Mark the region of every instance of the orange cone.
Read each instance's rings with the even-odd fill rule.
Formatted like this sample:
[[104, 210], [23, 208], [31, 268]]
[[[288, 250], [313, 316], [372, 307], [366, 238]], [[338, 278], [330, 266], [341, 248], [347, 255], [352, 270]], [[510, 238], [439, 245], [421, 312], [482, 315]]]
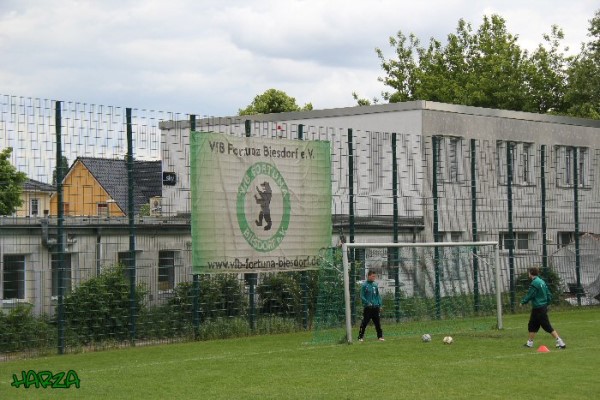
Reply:
[[541, 345], [538, 349], [537, 352], [545, 353], [550, 351], [545, 345]]

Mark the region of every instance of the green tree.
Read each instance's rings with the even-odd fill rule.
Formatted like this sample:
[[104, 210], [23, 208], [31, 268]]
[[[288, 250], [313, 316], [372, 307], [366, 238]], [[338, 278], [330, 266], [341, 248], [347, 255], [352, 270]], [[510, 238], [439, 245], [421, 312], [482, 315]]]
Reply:
[[369, 106], [372, 104], [376, 104], [379, 102], [378, 98], [373, 98], [372, 100], [364, 98], [360, 98], [358, 94], [355, 92], [353, 92], [352, 95], [358, 106]]
[[61, 156], [60, 165], [59, 165], [54, 169], [52, 179], [52, 184], [54, 187], [57, 183], [58, 168], [62, 166], [62, 171], [61, 171], [63, 179], [69, 169], [69, 165], [68, 160], [65, 156]]
[[483, 107], [540, 112], [560, 108], [565, 82], [566, 59], [559, 49], [563, 35], [558, 27], [553, 27], [552, 34], [546, 36], [548, 48], [541, 45], [531, 56], [517, 44], [518, 37], [507, 31], [505, 19], [497, 15], [484, 16], [482, 23], [475, 32], [470, 23], [460, 19], [455, 33], [448, 34], [446, 44], [432, 37], [427, 47], [422, 46], [414, 34], [406, 36], [401, 32], [389, 39], [390, 46], [394, 48], [395, 57], [387, 59], [381, 49], [376, 49], [385, 75], [378, 79], [392, 90], [382, 93], [383, 98], [390, 102], [417, 100], [426, 100]]
[[17, 170], [10, 162], [10, 156], [13, 148], [9, 147], [0, 152], [0, 215], [9, 215], [14, 213], [18, 207], [22, 206], [22, 200], [21, 196], [22, 190], [22, 186], [25, 182], [27, 178], [26, 174]]
[[566, 113], [573, 116], [596, 119], [600, 119], [600, 10], [597, 10], [594, 16], [589, 22], [588, 36], [592, 39], [582, 46], [581, 53], [573, 59], [568, 72], [568, 87], [565, 96], [565, 105]]
[[548, 46], [548, 48], [540, 44], [536, 50], [532, 53], [529, 59], [529, 64], [526, 69], [526, 81], [528, 84], [528, 102], [523, 111], [527, 111], [541, 113], [565, 113], [565, 109], [564, 98], [567, 87], [567, 73], [571, 59], [570, 57], [566, 57], [564, 53], [568, 48], [561, 49], [561, 41], [565, 38], [562, 30], [554, 24], [550, 34], [545, 34], [543, 37]]
[[298, 106], [294, 97], [288, 96], [285, 92], [274, 89], [269, 89], [262, 94], [256, 96], [252, 102], [246, 108], [238, 110], [238, 115], [247, 115], [260, 114], [275, 113], [295, 111], [309, 111], [313, 109], [312, 103], [307, 103], [302, 107]]

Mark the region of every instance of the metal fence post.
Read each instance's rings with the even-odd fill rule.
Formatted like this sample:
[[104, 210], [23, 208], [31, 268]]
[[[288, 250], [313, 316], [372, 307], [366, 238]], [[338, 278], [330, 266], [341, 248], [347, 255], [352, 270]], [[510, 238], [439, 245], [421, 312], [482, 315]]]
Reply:
[[507, 142], [506, 154], [507, 172], [507, 195], [508, 229], [509, 271], [510, 304], [511, 312], [515, 313], [516, 295], [515, 275], [514, 258], [515, 238], [513, 224], [513, 198], [512, 193], [513, 171], [513, 156], [514, 146], [512, 142]]
[[540, 177], [541, 189], [541, 216], [542, 238], [542, 275], [544, 278], [548, 278], [548, 248], [547, 227], [546, 204], [546, 176], [545, 178], [546, 170], [546, 145], [541, 145], [540, 154], [541, 161], [540, 162], [540, 169], [541, 173]]
[[[432, 136], [432, 186], [433, 208], [433, 228], [434, 242], [440, 242], [439, 223], [439, 215], [438, 180], [439, 158], [439, 146], [440, 136]], [[441, 310], [440, 265], [440, 261], [439, 246], [434, 246], [434, 264], [435, 286], [434, 290], [435, 294], [435, 315], [436, 319], [441, 319]]]
[[[302, 325], [304, 330], [308, 329], [309, 321], [309, 307], [308, 282], [308, 278], [307, 271], [301, 271], [301, 278], [302, 300]], [[304, 140], [304, 125], [299, 123], [298, 128], [298, 140]]]
[[56, 100], [55, 105], [56, 152], [56, 157], [57, 163], [56, 170], [57, 206], [57, 241], [56, 250], [58, 258], [58, 263], [57, 267], [58, 271], [58, 310], [57, 314], [58, 336], [58, 354], [64, 354], [65, 348], [65, 311], [64, 296], [65, 292], [64, 277], [64, 256], [65, 250], [64, 221], [63, 182], [64, 175], [62, 159], [62, 132], [61, 128], [62, 124], [61, 102]]
[[137, 314], [136, 293], [136, 257], [135, 252], [136, 248], [135, 217], [134, 188], [135, 183], [134, 170], [133, 143], [132, 108], [126, 108], [127, 145], [127, 164], [128, 186], [128, 210], [129, 232], [129, 256], [128, 265], [130, 290], [129, 294], [130, 310], [130, 340], [132, 345], [135, 345], [136, 333], [136, 318]]
[[[194, 335], [196, 339], [199, 337], [200, 329], [200, 306], [199, 302], [200, 290], [200, 285], [199, 274], [192, 274], [192, 320]], [[192, 114], [189, 118], [190, 124], [190, 136], [196, 129], [196, 116]]]
[[[248, 295], [249, 299], [249, 325], [251, 330], [254, 331], [256, 330], [256, 290], [258, 279], [258, 273], [245, 273], [245, 279], [249, 287], [249, 291]], [[245, 120], [245, 136], [249, 138], [252, 132], [251, 120]]]
[[579, 191], [578, 193], [579, 181], [578, 148], [573, 146], [573, 186], [574, 206], [575, 244], [575, 254], [576, 282], [577, 286], [576, 293], [578, 306], [581, 306], [581, 299], [583, 291], [581, 283], [581, 267], [580, 244], [580, 234], [579, 211]]
[[[353, 129], [348, 129], [347, 133], [348, 159], [348, 176], [349, 198], [349, 243], [354, 243], [355, 237], [355, 229], [354, 206], [355, 201], [354, 188], [354, 166], [353, 133]], [[349, 289], [351, 297], [351, 304], [352, 324], [355, 323], [355, 287], [356, 263], [355, 250], [351, 248], [349, 256], [350, 266], [349, 272], [350, 276], [350, 285]]]
[[[397, 135], [395, 131], [392, 134], [392, 186], [393, 208], [393, 242], [398, 244], [399, 228], [398, 191], [398, 173], [397, 150]], [[396, 322], [399, 322], [401, 317], [400, 308], [401, 295], [400, 286], [399, 250], [396, 246], [392, 250], [394, 277], [394, 292], [395, 314]]]
[[[477, 208], [477, 167], [476, 158], [477, 154], [476, 149], [476, 139], [470, 139], [470, 173], [471, 177], [470, 181], [471, 185], [471, 212], [472, 238], [473, 242], [478, 242]], [[472, 252], [473, 258], [473, 292], [474, 310], [477, 314], [481, 307], [479, 293], [479, 260], [476, 247], [473, 247]]]

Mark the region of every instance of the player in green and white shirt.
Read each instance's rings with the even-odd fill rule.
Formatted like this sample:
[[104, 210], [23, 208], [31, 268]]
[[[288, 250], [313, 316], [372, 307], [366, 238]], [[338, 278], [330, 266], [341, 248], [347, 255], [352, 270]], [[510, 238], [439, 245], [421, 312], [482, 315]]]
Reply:
[[547, 308], [553, 298], [547, 285], [543, 279], [539, 277], [539, 268], [533, 267], [528, 270], [531, 283], [527, 293], [520, 303], [523, 305], [531, 301], [532, 309], [528, 324], [529, 338], [527, 342], [524, 346], [529, 348], [533, 347], [533, 341], [540, 327], [553, 336], [556, 340], [556, 348], [566, 349], [566, 345], [557, 332], [552, 326], [549, 320], [547, 312]]
[[360, 291], [361, 298], [363, 305], [363, 318], [359, 330], [358, 339], [361, 343], [363, 341], [366, 328], [370, 321], [373, 320], [376, 329], [377, 335], [379, 341], [384, 341], [383, 334], [380, 322], [380, 311], [382, 304], [381, 296], [380, 296], [377, 283], [375, 282], [376, 274], [374, 271], [369, 271], [367, 275], [367, 280], [362, 285]]

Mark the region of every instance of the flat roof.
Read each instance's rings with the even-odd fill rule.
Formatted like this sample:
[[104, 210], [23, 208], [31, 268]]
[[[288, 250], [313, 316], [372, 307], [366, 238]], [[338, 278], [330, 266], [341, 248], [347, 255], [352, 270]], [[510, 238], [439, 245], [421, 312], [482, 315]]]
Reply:
[[[600, 120], [588, 119], [557, 115], [532, 113], [528, 112], [506, 110], [469, 106], [451, 104], [427, 101], [411, 101], [409, 102], [383, 104], [367, 106], [358, 106], [318, 110], [237, 116], [207, 117], [200, 119], [213, 124], [217, 123], [226, 125], [232, 123], [238, 124], [242, 121], [249, 120], [256, 122], [275, 122], [314, 119], [323, 119], [335, 117], [356, 116], [374, 114], [413, 111], [430, 111], [443, 112], [476, 116], [492, 117], [559, 124], [596, 128], [600, 128]], [[160, 129], [169, 129], [177, 126], [181, 128], [189, 128], [189, 121], [183, 120], [181, 121], [164, 121], [160, 123]]]

